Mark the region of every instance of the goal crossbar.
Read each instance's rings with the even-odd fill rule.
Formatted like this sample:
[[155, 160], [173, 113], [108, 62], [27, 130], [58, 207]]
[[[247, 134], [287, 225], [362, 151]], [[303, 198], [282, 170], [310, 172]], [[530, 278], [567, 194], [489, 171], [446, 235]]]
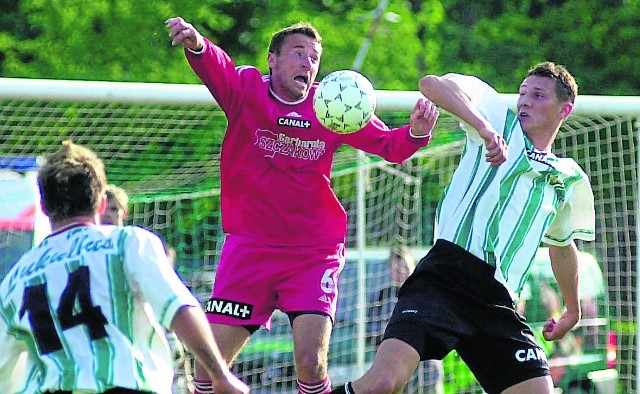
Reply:
[[[179, 84], [66, 80], [12, 78], [0, 78], [0, 98], [6, 99], [99, 102], [170, 104], [217, 105], [205, 86], [196, 84]], [[586, 116], [595, 115], [605, 116], [612, 115], [640, 116], [640, 96], [614, 96], [580, 95], [576, 100], [573, 114]], [[377, 108], [382, 111], [409, 111], [422, 96], [420, 92], [409, 91], [403, 92], [384, 90], [376, 90]], [[500, 94], [514, 108], [518, 96], [517, 94]]]

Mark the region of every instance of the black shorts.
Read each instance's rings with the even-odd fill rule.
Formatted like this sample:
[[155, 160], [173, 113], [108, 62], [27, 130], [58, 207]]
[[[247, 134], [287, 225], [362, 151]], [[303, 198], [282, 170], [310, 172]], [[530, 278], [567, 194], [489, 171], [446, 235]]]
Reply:
[[448, 241], [438, 240], [432, 249], [419, 263], [414, 272], [401, 287], [396, 305], [384, 335], [384, 339], [393, 338], [401, 340], [415, 348], [419, 353], [421, 360], [442, 358], [455, 349], [472, 371], [479, 382], [489, 394], [497, 393], [520, 382], [550, 374], [544, 351], [538, 346], [530, 329], [525, 323], [524, 317], [515, 310], [513, 302], [506, 288], [494, 278], [495, 269], [462, 248]]

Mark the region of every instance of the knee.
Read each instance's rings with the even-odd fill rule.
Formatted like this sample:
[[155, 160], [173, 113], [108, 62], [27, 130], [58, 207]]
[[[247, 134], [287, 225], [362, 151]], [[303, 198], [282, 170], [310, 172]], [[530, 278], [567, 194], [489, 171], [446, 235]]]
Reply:
[[327, 364], [326, 359], [316, 354], [310, 353], [312, 354], [303, 354], [296, 358], [296, 367], [299, 376], [304, 376], [308, 378], [313, 377], [317, 379], [323, 378], [327, 373]]

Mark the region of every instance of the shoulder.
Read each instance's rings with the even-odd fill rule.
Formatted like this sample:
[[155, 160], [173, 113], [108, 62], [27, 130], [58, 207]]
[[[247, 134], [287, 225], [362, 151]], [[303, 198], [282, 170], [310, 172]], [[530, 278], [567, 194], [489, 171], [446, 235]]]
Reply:
[[237, 77], [234, 77], [244, 93], [251, 92], [255, 93], [260, 92], [266, 96], [268, 93], [270, 78], [269, 80], [269, 75], [264, 75], [255, 66], [238, 66], [234, 69]]
[[477, 97], [481, 97], [498, 95], [498, 92], [488, 83], [477, 76], [471, 75], [452, 73], [444, 75], [442, 78], [454, 83], [474, 101], [473, 99]]
[[124, 226], [123, 231], [130, 235], [132, 235], [141, 240], [148, 240], [154, 242], [162, 242], [160, 236], [155, 233], [145, 228], [139, 226], [135, 226]]
[[496, 129], [500, 132], [506, 122], [509, 121], [509, 114], [510, 110], [509, 103], [504, 96], [500, 95], [491, 85], [477, 76], [461, 74], [447, 74], [442, 78], [456, 84], [461, 91], [467, 96], [475, 108], [477, 108], [483, 116], [493, 124]]
[[561, 158], [557, 157], [554, 167], [567, 178], [576, 181], [582, 181], [589, 182], [589, 177], [579, 164], [575, 160], [571, 158]]
[[247, 65], [242, 65], [240, 66], [236, 66], [235, 69], [238, 75], [242, 78], [253, 79], [265, 81], [268, 81], [268, 75], [263, 75], [256, 67]]
[[247, 75], [250, 74], [255, 74], [262, 75], [260, 71], [254, 66], [248, 65], [240, 65], [235, 67], [236, 70], [239, 74], [244, 73]]
[[131, 247], [131, 245], [136, 245], [135, 248], [149, 246], [155, 249], [164, 249], [164, 244], [160, 236], [149, 230], [141, 227], [132, 225], [132, 226], [115, 227], [116, 232], [111, 235], [118, 238], [117, 242], [126, 246]]

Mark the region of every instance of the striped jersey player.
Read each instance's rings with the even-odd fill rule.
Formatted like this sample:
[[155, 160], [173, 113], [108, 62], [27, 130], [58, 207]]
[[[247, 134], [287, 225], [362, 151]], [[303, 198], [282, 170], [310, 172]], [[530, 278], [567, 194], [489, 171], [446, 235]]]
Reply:
[[478, 109], [502, 135], [509, 147], [509, 161], [496, 168], [483, 160], [482, 140], [475, 129], [466, 124], [461, 124], [468, 136], [463, 155], [439, 207], [438, 238], [449, 241], [467, 250], [496, 269], [494, 278], [504, 285], [515, 300], [521, 289], [540, 242], [566, 247], [573, 239], [594, 240], [595, 215], [592, 190], [587, 175], [573, 159], [557, 157], [552, 151], [542, 151], [536, 148], [523, 132], [515, 112], [508, 108], [495, 90], [476, 77], [452, 74], [449, 80], [459, 85], [469, 96]]
[[101, 392], [116, 386], [134, 388], [144, 391], [164, 392], [171, 387], [173, 372], [170, 353], [163, 329], [168, 328], [177, 309], [184, 305], [200, 306], [169, 266], [160, 238], [137, 227], [95, 226], [77, 224], [54, 232], [37, 247], [22, 257], [2, 282], [0, 289], [2, 304], [0, 324], [0, 360], [13, 360], [15, 353], [26, 351], [31, 355], [22, 372], [27, 379], [18, 379], [20, 392], [33, 392], [80, 389]]
[[67, 392], [96, 393], [170, 393], [174, 374], [170, 349], [164, 331], [173, 329], [195, 353], [207, 360], [204, 364], [218, 384], [218, 392], [246, 393], [249, 389], [230, 373], [216, 346], [199, 303], [180, 280], [171, 266], [160, 238], [147, 230], [131, 226], [99, 225], [99, 218], [107, 206], [105, 192], [106, 178], [102, 161], [90, 150], [66, 140], [62, 148], [48, 158], [38, 175], [43, 209], [50, 219], [53, 232], [35, 248], [25, 254], [12, 268], [0, 284], [0, 393], [44, 393]]
[[545, 323], [542, 334], [546, 340], [559, 340], [578, 323], [581, 314], [578, 293], [578, 261], [575, 240], [593, 240], [595, 228], [594, 201], [587, 175], [572, 159], [558, 157], [550, 150], [561, 125], [572, 111], [578, 85], [565, 67], [545, 61], [531, 69], [520, 85], [517, 111], [513, 111], [492, 87], [475, 76], [449, 74], [442, 76], [428, 75], [420, 80], [420, 90], [425, 96], [462, 121], [467, 137], [463, 153], [438, 209], [438, 240], [400, 289], [397, 303], [372, 366], [361, 378], [336, 389], [334, 393], [394, 392], [404, 386], [420, 360], [441, 359], [453, 350], [457, 351], [487, 393], [553, 393], [553, 384], [545, 354], [521, 315], [515, 310], [515, 302], [541, 242], [548, 244], [552, 267], [566, 307], [560, 318], [550, 317]]

